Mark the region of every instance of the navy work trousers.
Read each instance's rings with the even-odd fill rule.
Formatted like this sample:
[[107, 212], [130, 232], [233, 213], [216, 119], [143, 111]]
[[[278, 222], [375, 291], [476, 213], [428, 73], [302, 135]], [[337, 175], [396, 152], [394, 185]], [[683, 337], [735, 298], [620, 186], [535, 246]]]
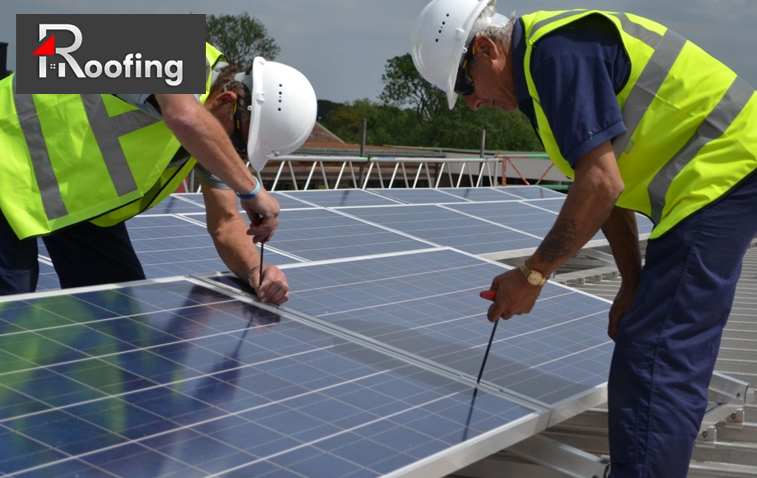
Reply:
[[717, 203], [692, 215], [659, 239], [649, 241], [646, 252], [646, 262], [634, 303], [620, 323], [609, 378], [609, 430], [612, 478], [653, 477], [676, 478], [686, 476], [696, 437], [707, 405], [708, 387], [718, 352], [722, 333], [731, 309], [744, 255], [757, 232], [757, 174], [753, 174]]
[[[131, 243], [125, 224], [123, 223], [113, 227], [101, 228], [88, 223], [83, 223], [62, 230], [43, 238], [44, 242], [63, 288], [79, 287], [144, 279], [145, 275]], [[3, 214], [0, 212], [0, 295], [35, 292], [39, 275], [37, 238], [19, 240], [11, 228]]]

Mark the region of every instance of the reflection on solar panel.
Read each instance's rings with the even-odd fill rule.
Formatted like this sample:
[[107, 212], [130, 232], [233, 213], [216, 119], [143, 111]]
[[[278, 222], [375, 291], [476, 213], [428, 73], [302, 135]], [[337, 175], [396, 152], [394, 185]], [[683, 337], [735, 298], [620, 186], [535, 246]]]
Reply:
[[[478, 296], [479, 291], [488, 289], [493, 277], [504, 272], [503, 266], [447, 250], [292, 268], [286, 271], [293, 294], [287, 306], [318, 318], [331, 324], [461, 373], [476, 377], [491, 331], [491, 325], [485, 318], [485, 305]], [[506, 322], [496, 336], [487, 364], [484, 380], [513, 394], [552, 408], [594, 393], [607, 379], [613, 343], [605, 336], [609, 303], [565, 287], [547, 283], [532, 313]]]
[[283, 192], [280, 194], [299, 200], [308, 202], [323, 207], [334, 207], [367, 206], [398, 204], [398, 202], [363, 190], [349, 189], [351, 190], [324, 190], [302, 191], [289, 191]]
[[[438, 206], [428, 205], [406, 205], [397, 207], [352, 208], [344, 212], [353, 216], [444, 246], [454, 247], [463, 251], [475, 254], [485, 254], [516, 251], [537, 247], [540, 242], [538, 238], [472, 217], [467, 216]], [[504, 203], [496, 206], [504, 208], [518, 203]]]
[[397, 477], [427, 468], [443, 475], [523, 438], [523, 429], [536, 430], [544, 411], [480, 389], [475, 396], [470, 385], [369, 348], [297, 320], [238, 301], [187, 280], [0, 303], [0, 473], [10, 476], [209, 476], [252, 476], [373, 477], [395, 472]]

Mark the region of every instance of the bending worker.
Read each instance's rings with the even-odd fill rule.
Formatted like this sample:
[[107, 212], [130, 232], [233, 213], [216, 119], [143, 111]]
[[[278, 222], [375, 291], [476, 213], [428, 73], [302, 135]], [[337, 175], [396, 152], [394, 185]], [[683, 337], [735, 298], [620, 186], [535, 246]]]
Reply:
[[[35, 291], [38, 276], [37, 237], [42, 235], [63, 288], [145, 279], [144, 273], [131, 243], [124, 221], [157, 204], [179, 186], [192, 169], [197, 167], [207, 211], [207, 226], [221, 258], [232, 272], [249, 283], [264, 301], [280, 304], [288, 299], [288, 283], [279, 268], [267, 264], [263, 283], [258, 287], [262, 264], [253, 242], [267, 242], [278, 226], [279, 204], [248, 171], [243, 158], [259, 171], [270, 156], [292, 153], [307, 139], [314, 125], [317, 106], [312, 86], [300, 72], [285, 65], [256, 58], [249, 74], [238, 72], [215, 48], [206, 44], [206, 92], [201, 95], [24, 95], [15, 92], [15, 75], [0, 81], [0, 210], [0, 295]], [[250, 228], [238, 212], [237, 197], [253, 224]]]
[[[707, 404], [708, 386], [740, 273], [742, 257], [757, 232], [757, 98], [753, 88], [729, 68], [668, 28], [636, 15], [583, 10], [540, 12], [509, 19], [495, 12], [493, 0], [434, 0], [422, 12], [415, 23], [412, 40], [414, 63], [423, 77], [446, 91], [451, 109], [460, 94], [472, 110], [491, 105], [510, 112], [518, 108], [529, 118], [554, 163], [574, 181], [556, 222], [535, 253], [520, 266], [492, 280], [498, 297], [487, 313], [490, 321], [530, 312], [545, 280], [582, 247], [601, 228], [609, 242], [622, 277], [622, 286], [611, 307], [608, 334], [616, 341], [609, 379], [609, 438], [613, 477], [685, 477], [693, 446]], [[634, 210], [651, 218], [655, 225], [646, 249], [646, 263], [642, 269]]]

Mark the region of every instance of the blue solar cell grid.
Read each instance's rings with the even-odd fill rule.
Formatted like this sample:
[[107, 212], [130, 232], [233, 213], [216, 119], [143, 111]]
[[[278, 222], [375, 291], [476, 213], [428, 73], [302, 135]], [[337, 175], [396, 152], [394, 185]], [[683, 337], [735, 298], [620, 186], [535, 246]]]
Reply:
[[487, 201], [495, 201], [516, 200], [520, 199], [504, 193], [502, 190], [507, 188], [439, 188], [439, 191], [442, 191], [448, 194], [454, 195], [467, 200], [476, 202]]
[[[452, 209], [516, 229], [543, 239], [551, 229], [564, 202], [564, 199], [552, 199], [535, 201], [527, 203], [505, 203], [461, 204], [447, 205]], [[604, 239], [603, 233], [599, 232], [591, 240], [600, 240]]]
[[[173, 217], [137, 217], [129, 221], [128, 227], [135, 250], [143, 266], [147, 278], [155, 278], [179, 275], [186, 275], [229, 270], [218, 254], [212, 239], [204, 226]], [[300, 262], [295, 259], [279, 254], [274, 251], [266, 251], [266, 260], [276, 265]], [[190, 217], [205, 219], [204, 215]]]
[[560, 198], [564, 198], [565, 194], [549, 189], [536, 186], [506, 186], [496, 188], [496, 190], [520, 199], [537, 199]]
[[280, 225], [271, 244], [273, 248], [310, 261], [322, 260], [416, 250], [434, 247], [428, 244], [363, 222], [328, 210], [320, 209], [282, 212]]
[[46, 476], [186, 477], [207, 475], [278, 477], [374, 477], [390, 473], [499, 428], [505, 432], [512, 421], [538, 417], [535, 410], [471, 387], [271, 312], [232, 299], [196, 284], [181, 281], [30, 300], [0, 303], [0, 473], [23, 477]]
[[306, 201], [321, 207], [333, 207], [368, 206], [400, 204], [397, 202], [363, 190], [349, 189], [351, 190], [325, 190], [303, 191], [288, 191], [280, 194], [299, 200]]
[[279, 203], [281, 210], [291, 209], [310, 208], [316, 207], [313, 205], [285, 195], [278, 192], [273, 192], [269, 194], [271, 194]]
[[467, 202], [467, 200], [459, 196], [448, 194], [442, 190], [424, 188], [422, 189], [384, 189], [372, 190], [373, 193], [407, 204], [423, 204], [448, 203]]
[[201, 194], [175, 194], [166, 198], [158, 204], [141, 214], [147, 215], [162, 214], [172, 214], [185, 213], [204, 212], [205, 210]]
[[444, 246], [451, 247], [474, 254], [495, 253], [537, 247], [541, 241], [537, 238], [471, 217], [433, 205], [409, 205], [400, 207], [372, 208], [352, 208], [346, 211], [350, 215]]
[[[451, 251], [446, 250], [376, 259], [289, 269], [287, 275], [293, 294], [287, 306], [382, 343], [475, 377], [479, 370], [492, 325], [485, 318], [489, 303], [479, 298], [479, 291], [488, 289], [494, 277], [504, 272], [502, 267]], [[552, 406], [581, 394], [588, 393], [607, 381], [613, 343], [606, 336], [608, 303], [573, 290], [547, 283], [532, 313], [504, 322], [499, 329], [487, 363], [484, 379], [515, 394]]]

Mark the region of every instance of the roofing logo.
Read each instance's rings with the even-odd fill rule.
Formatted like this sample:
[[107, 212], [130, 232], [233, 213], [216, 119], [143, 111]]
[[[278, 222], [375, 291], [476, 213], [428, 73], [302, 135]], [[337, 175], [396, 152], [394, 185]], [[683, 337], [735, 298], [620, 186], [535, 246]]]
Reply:
[[[205, 15], [17, 15], [17, 88], [20, 93], [203, 93], [205, 89]], [[28, 63], [34, 63], [33, 77], [27, 67]], [[35, 41], [29, 43], [32, 33]]]
[[[57, 70], [58, 77], [65, 78], [67, 73], [66, 66], [67, 64], [77, 78], [99, 78], [103, 73], [110, 78], [117, 78], [123, 75], [127, 78], [132, 77], [132, 71], [135, 78], [141, 78], [143, 74], [142, 53], [128, 53], [122, 61], [110, 60], [103, 64], [96, 60], [90, 60], [86, 62], [83, 69], [71, 54], [80, 48], [83, 40], [81, 30], [73, 24], [39, 24], [39, 31], [40, 42], [46, 37], [48, 31], [63, 30], [71, 32], [75, 38], [73, 44], [67, 47], [56, 47], [54, 33], [45, 42], [34, 51], [33, 55], [39, 56], [39, 78], [46, 78], [48, 66], [47, 61], [47, 56], [58, 55], [64, 59], [66, 63], [51, 63], [48, 67], [52, 70]], [[165, 65], [158, 60], [145, 61], [144, 75], [150, 78], [152, 73], [158, 78], [165, 78], [165, 82], [170, 86], [178, 86], [183, 80], [183, 62], [179, 60], [168, 61]]]

